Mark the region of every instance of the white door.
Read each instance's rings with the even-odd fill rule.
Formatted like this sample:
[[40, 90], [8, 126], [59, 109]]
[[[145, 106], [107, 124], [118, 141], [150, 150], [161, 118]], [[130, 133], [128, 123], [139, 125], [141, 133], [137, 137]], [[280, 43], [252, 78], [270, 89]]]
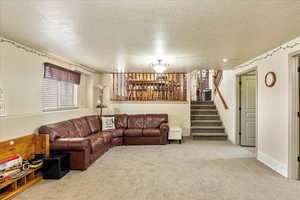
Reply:
[[245, 75], [241, 77], [241, 145], [248, 146], [255, 146], [256, 140], [256, 75]]

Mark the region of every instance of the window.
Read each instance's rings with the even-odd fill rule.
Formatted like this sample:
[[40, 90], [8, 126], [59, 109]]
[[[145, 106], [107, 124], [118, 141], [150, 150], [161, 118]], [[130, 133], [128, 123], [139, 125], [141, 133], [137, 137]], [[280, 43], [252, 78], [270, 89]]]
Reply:
[[113, 83], [113, 93], [112, 100], [117, 101], [186, 101], [187, 97], [187, 86], [186, 73], [112, 73]]
[[[51, 64], [51, 65], [45, 63], [45, 68], [44, 77], [42, 81], [41, 96], [42, 103], [42, 107], [43, 111], [61, 110], [75, 108], [78, 106], [78, 88], [79, 88], [77, 83], [79, 83], [80, 77], [72, 77], [74, 72]], [[75, 71], [76, 75], [81, 75], [76, 72]]]

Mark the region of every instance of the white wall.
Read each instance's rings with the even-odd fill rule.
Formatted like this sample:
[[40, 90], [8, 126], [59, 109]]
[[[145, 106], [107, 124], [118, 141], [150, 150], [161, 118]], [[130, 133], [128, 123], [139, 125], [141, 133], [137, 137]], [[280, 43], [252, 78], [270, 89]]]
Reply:
[[75, 67], [62, 61], [58, 61], [57, 59], [50, 59], [27, 52], [8, 43], [4, 42], [0, 42], [0, 87], [4, 90], [5, 96], [5, 100], [8, 116], [6, 117], [0, 117], [0, 141], [29, 134], [36, 132], [38, 127], [43, 124], [52, 123], [85, 115], [93, 114], [95, 111], [94, 106], [95, 104], [94, 99], [97, 91], [93, 87], [99, 80], [99, 75], [88, 73], [89, 72], [83, 73], [80, 88], [80, 92], [79, 109], [67, 111], [53, 112], [42, 112], [41, 99], [40, 93], [41, 87], [41, 81], [43, 77], [43, 62], [50, 62], [68, 68]]
[[[182, 128], [184, 136], [190, 136], [190, 107], [189, 100], [190, 96], [189, 81], [187, 85], [187, 95], [188, 101], [183, 103], [169, 102], [142, 103], [140, 102], [127, 102], [122, 103], [118, 102], [112, 102], [110, 93], [111, 89], [111, 74], [103, 74], [101, 79], [102, 81], [102, 85], [108, 86], [104, 91], [104, 103], [109, 107], [106, 109], [104, 109], [104, 114], [124, 113], [129, 114], [152, 114], [150, 113], [158, 114], [162, 113], [163, 114], [168, 114], [169, 118], [169, 124], [172, 126], [179, 126]], [[189, 80], [189, 76], [186, 78]]]
[[[257, 67], [257, 78], [258, 82], [257, 89], [257, 98], [258, 103], [257, 108], [257, 115], [258, 125], [257, 123], [258, 136], [257, 153], [258, 159], [284, 176], [288, 176], [288, 153], [289, 145], [288, 141], [289, 127], [289, 98], [289, 67], [289, 55], [300, 50], [300, 45], [293, 48], [282, 49], [269, 58], [256, 62], [249, 66], [245, 67], [241, 67], [235, 70], [225, 70], [220, 90], [223, 94], [226, 101], [229, 105], [229, 110], [223, 111], [217, 96], [216, 102], [228, 134], [232, 141], [234, 141], [236, 117], [235, 118], [236, 96], [235, 87], [236, 89], [235, 75], [254, 67]], [[276, 72], [277, 81], [273, 88], [266, 87], [264, 81], [265, 74], [270, 71]], [[300, 43], [300, 37], [281, 46], [286, 46], [289, 44]], [[261, 55], [264, 56], [270, 53], [271, 51]]]
[[229, 109], [226, 110], [218, 94], [217, 95], [214, 100], [218, 110], [220, 116], [225, 128], [225, 131], [228, 136], [228, 138], [231, 142], [236, 143], [236, 124], [235, 120], [236, 116], [236, 91], [235, 84], [236, 80], [235, 71], [233, 70], [224, 70], [223, 73], [223, 78], [219, 87], [220, 90], [229, 108]]

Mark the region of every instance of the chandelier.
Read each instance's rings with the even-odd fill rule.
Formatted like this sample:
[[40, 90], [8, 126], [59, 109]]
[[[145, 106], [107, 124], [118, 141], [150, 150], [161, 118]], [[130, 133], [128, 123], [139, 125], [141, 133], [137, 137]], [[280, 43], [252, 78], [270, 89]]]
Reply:
[[163, 73], [165, 70], [166, 72], [166, 70], [169, 65], [170, 64], [163, 64], [161, 59], [159, 59], [158, 58], [157, 63], [152, 63], [151, 65], [156, 73]]

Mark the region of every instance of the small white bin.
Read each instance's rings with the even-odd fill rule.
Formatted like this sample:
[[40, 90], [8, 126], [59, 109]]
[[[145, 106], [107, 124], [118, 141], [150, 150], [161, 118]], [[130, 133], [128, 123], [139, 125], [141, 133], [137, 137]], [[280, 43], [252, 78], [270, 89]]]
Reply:
[[182, 129], [180, 127], [176, 126], [171, 126], [169, 130], [169, 132], [168, 139], [170, 144], [170, 140], [175, 140], [179, 141], [180, 145], [181, 144], [182, 138]]

